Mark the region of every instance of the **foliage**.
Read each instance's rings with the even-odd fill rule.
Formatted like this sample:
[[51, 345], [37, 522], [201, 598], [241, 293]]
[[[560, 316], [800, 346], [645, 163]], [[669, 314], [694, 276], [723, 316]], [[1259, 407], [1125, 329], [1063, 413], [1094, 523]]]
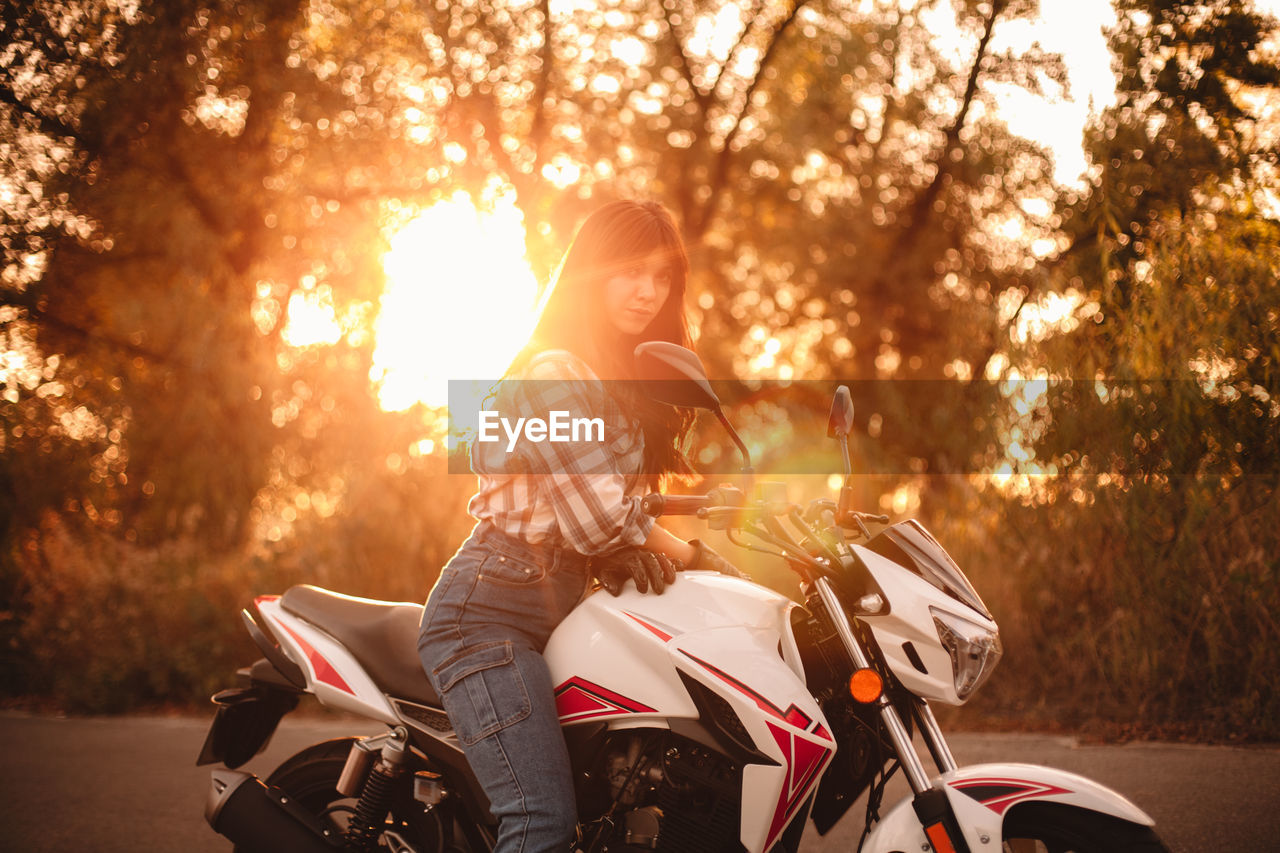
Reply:
[[437, 491], [444, 477], [416, 471], [405, 473], [401, 490], [382, 489], [375, 476], [351, 484], [350, 491], [363, 511], [337, 517], [324, 524], [302, 523], [295, 532], [300, 544], [287, 550], [251, 545], [213, 555], [206, 542], [190, 533], [153, 546], [131, 543], [50, 512], [14, 544], [21, 620], [3, 627], [22, 654], [6, 656], [5, 693], [52, 697], [68, 711], [112, 712], [168, 703], [195, 705], [226, 686], [229, 675], [258, 654], [235, 615], [258, 595], [300, 583], [313, 583], [353, 594], [413, 601], [421, 599], [437, 571], [466, 532], [461, 511], [464, 484], [454, 480], [452, 493]]
[[[1216, 733], [1275, 738], [1280, 696], [1274, 652], [1279, 543], [1274, 530], [1280, 449], [1280, 232], [1267, 188], [1274, 185], [1274, 131], [1245, 108], [1247, 93], [1274, 99], [1280, 68], [1261, 43], [1274, 24], [1236, 7], [1214, 14], [1188, 3], [1123, 3], [1112, 46], [1123, 63], [1118, 102], [1094, 127], [1089, 141], [1098, 170], [1092, 193], [1060, 206], [1070, 244], [1052, 263], [1050, 281], [1079, 290], [1078, 322], [1070, 333], [1026, 342], [1014, 359], [1073, 381], [1053, 385], [1037, 418], [1039, 464], [1053, 466], [1059, 476], [1041, 481], [1022, 508], [1002, 511], [1023, 552], [1007, 554], [1019, 589], [1009, 603], [1018, 612], [1037, 614], [1038, 623], [1014, 631], [1015, 644], [1035, 649], [1018, 668], [1028, 695], [1078, 706], [1076, 714], [1121, 715], [1147, 725], [1197, 724]], [[1043, 543], [1022, 532], [1052, 531]]]
[[[1064, 63], [1036, 46], [1017, 54], [1000, 48], [1000, 28], [1038, 14], [1035, 2], [615, 0], [605, 3], [355, 0], [38, 0], [0, 10], [0, 251], [0, 352], [0, 605], [9, 693], [42, 692], [87, 709], [199, 695], [213, 659], [238, 655], [234, 611], [249, 594], [304, 580], [376, 597], [419, 599], [465, 532], [469, 478], [445, 474], [436, 410], [382, 411], [370, 380], [389, 236], [424, 208], [463, 189], [482, 205], [505, 195], [523, 211], [530, 265], [544, 281], [577, 221], [601, 200], [647, 194], [673, 207], [695, 252], [690, 301], [704, 361], [727, 386], [727, 404], [762, 444], [762, 465], [789, 464], [782, 447], [803, 421], [754, 379], [848, 380], [859, 389], [857, 461], [890, 476], [863, 480], [866, 502], [921, 511], [956, 542], [1005, 628], [1011, 655], [990, 690], [991, 706], [1016, 707], [1035, 694], [1089, 713], [1132, 719], [1240, 721], [1274, 708], [1275, 539], [1264, 519], [1275, 507], [1278, 346], [1275, 126], [1262, 117], [1279, 81], [1270, 21], [1241, 4], [1119, 0], [1112, 35], [1118, 102], [1096, 118], [1085, 143], [1093, 165], [1083, 188], [1055, 187], [1048, 153], [1012, 134], [1000, 119], [999, 87], [1062, 92]], [[339, 332], [327, 341], [292, 341], [288, 321], [297, 304], [330, 314]], [[1020, 407], [996, 378], [1073, 378]], [[1050, 477], [999, 487], [986, 476], [1001, 467]], [[960, 43], [943, 46], [931, 28], [944, 15], [954, 19]], [[74, 649], [102, 637], [101, 660], [79, 668]], [[1055, 299], [1073, 309], [1057, 327], [1036, 320]], [[1221, 696], [1195, 692], [1201, 661]], [[1063, 694], [1062, 672], [1097, 694]], [[467, 375], [465, 352], [443, 374]], [[424, 335], [452, 318], [423, 316]]]
[[212, 561], [201, 543], [189, 536], [150, 550], [102, 535], [79, 536], [52, 513], [38, 528], [25, 534], [18, 562], [23, 571], [24, 618], [16, 633], [25, 653], [17, 663], [19, 684], [32, 694], [52, 696], [71, 711], [113, 712], [156, 703], [199, 700], [224, 687], [225, 676], [254, 652], [253, 645], [223, 628], [229, 617], [249, 600], [258, 583], [281, 583], [288, 578], [233, 555]]

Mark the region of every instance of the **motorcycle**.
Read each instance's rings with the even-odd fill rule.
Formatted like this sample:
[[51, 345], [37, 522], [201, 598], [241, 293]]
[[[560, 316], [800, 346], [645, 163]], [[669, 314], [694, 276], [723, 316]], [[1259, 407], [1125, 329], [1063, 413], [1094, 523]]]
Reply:
[[[751, 535], [799, 575], [802, 604], [748, 580], [707, 572], [685, 572], [662, 596], [642, 595], [629, 585], [619, 597], [590, 592], [555, 630], [544, 651], [574, 772], [580, 822], [575, 850], [584, 853], [658, 851], [796, 853], [808, 820], [825, 835], [865, 792], [865, 823], [857, 851], [1156, 853], [1164, 850], [1149, 816], [1121, 795], [1079, 775], [1031, 764], [1005, 763], [958, 767], [928, 703], [963, 704], [989, 678], [1002, 653], [997, 624], [966, 576], [922, 524], [854, 511], [848, 441], [854, 406], [844, 385], [833, 398], [828, 434], [839, 443], [846, 478], [837, 500], [816, 499], [802, 512], [776, 484], [761, 484], [754, 497], [725, 485], [703, 496], [647, 495], [642, 505], [651, 516], [694, 515], [748, 549], [741, 535]], [[241, 616], [264, 657], [239, 673], [240, 685], [212, 697], [218, 708], [198, 763], [225, 765], [213, 771], [205, 818], [242, 853], [361, 851], [481, 853], [492, 849], [497, 826], [415, 650], [422, 606], [355, 598], [305, 585], [258, 598]], [[317, 743], [286, 760], [265, 781], [236, 769], [260, 751], [304, 693], [325, 705], [385, 724], [385, 733]], [[646, 343], [637, 349], [637, 365], [651, 395], [670, 404], [710, 409], [729, 431], [752, 478], [750, 454], [724, 414], [695, 354], [672, 344]], [[880, 816], [886, 781], [901, 768], [912, 793]], [[912, 741], [917, 730], [937, 771], [931, 774]]]

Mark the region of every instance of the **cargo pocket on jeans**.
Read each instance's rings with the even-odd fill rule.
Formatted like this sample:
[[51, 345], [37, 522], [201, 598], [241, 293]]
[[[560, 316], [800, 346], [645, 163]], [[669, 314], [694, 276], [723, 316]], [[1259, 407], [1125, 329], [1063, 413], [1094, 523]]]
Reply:
[[433, 670], [434, 679], [439, 688], [445, 709], [462, 744], [470, 745], [528, 717], [531, 707], [523, 679], [515, 663], [513, 646], [510, 640], [475, 646], [462, 650]]

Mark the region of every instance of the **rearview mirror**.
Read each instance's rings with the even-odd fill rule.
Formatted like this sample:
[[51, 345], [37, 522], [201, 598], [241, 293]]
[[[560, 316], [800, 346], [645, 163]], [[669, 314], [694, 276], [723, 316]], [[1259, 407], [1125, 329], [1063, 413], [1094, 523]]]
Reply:
[[637, 378], [643, 382], [645, 391], [656, 400], [673, 406], [706, 409], [719, 412], [721, 403], [711, 386], [698, 356], [690, 350], [673, 343], [662, 341], [650, 341], [638, 345], [634, 352]]
[[849, 435], [853, 425], [854, 407], [848, 387], [840, 384], [833, 397], [830, 412], [827, 434], [829, 438], [841, 438]]
[[679, 407], [708, 409], [713, 412], [737, 447], [743, 459], [743, 472], [746, 478], [744, 491], [750, 492], [753, 473], [749, 450], [723, 412], [718, 398], [711, 386], [703, 366], [697, 355], [689, 349], [665, 341], [650, 341], [638, 345], [634, 352], [637, 378], [642, 382], [646, 392], [660, 402]]

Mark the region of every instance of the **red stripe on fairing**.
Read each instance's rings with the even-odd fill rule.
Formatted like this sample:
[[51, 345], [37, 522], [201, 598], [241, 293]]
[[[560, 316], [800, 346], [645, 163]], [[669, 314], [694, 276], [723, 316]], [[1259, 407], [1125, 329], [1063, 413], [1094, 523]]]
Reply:
[[623, 613], [662, 640], [665, 642], [672, 640], [672, 635], [641, 619], [628, 611], [623, 611]]
[[1010, 787], [1016, 790], [978, 801], [1000, 816], [1010, 807], [1025, 800], [1073, 793], [1066, 789], [1049, 784], [1009, 778], [977, 778], [947, 783], [970, 796], [966, 789], [985, 787]]
[[801, 729], [805, 729], [813, 722], [810, 718], [796, 707], [797, 706], [791, 705], [784, 715], [784, 719], [791, 724]]
[[575, 676], [562, 683], [555, 691], [557, 712], [561, 722], [575, 721], [626, 714], [655, 713], [655, 709], [596, 684]]
[[764, 847], [767, 851], [795, 815], [810, 789], [834, 753], [831, 749], [776, 726], [766, 721], [769, 730], [782, 752], [786, 769], [786, 775]]
[[274, 602], [280, 599], [280, 595], [261, 595], [254, 598], [255, 606], [261, 606], [261, 604], [268, 602]]
[[686, 651], [680, 650], [683, 654], [732, 687], [752, 699], [761, 710], [800, 729], [806, 729], [813, 721], [802, 711], [793, 704], [785, 711], [779, 708], [767, 699], [744, 683], [715, 666], [692, 655]]
[[[782, 752], [786, 774], [763, 849], [769, 850], [803, 803], [808, 792], [834, 754], [833, 749], [781, 728], [766, 720], [766, 725]], [[752, 699], [761, 710], [801, 730], [807, 729], [813, 722], [805, 713], [792, 704], [785, 712], [750, 687], [717, 667], [682, 650], [683, 654], [732, 687]], [[820, 723], [812, 735], [834, 742], [825, 728]]]
[[315, 676], [316, 680], [354, 696], [355, 692], [347, 683], [325, 657], [284, 623], [280, 622], [281, 627], [298, 643], [307, 657]]

